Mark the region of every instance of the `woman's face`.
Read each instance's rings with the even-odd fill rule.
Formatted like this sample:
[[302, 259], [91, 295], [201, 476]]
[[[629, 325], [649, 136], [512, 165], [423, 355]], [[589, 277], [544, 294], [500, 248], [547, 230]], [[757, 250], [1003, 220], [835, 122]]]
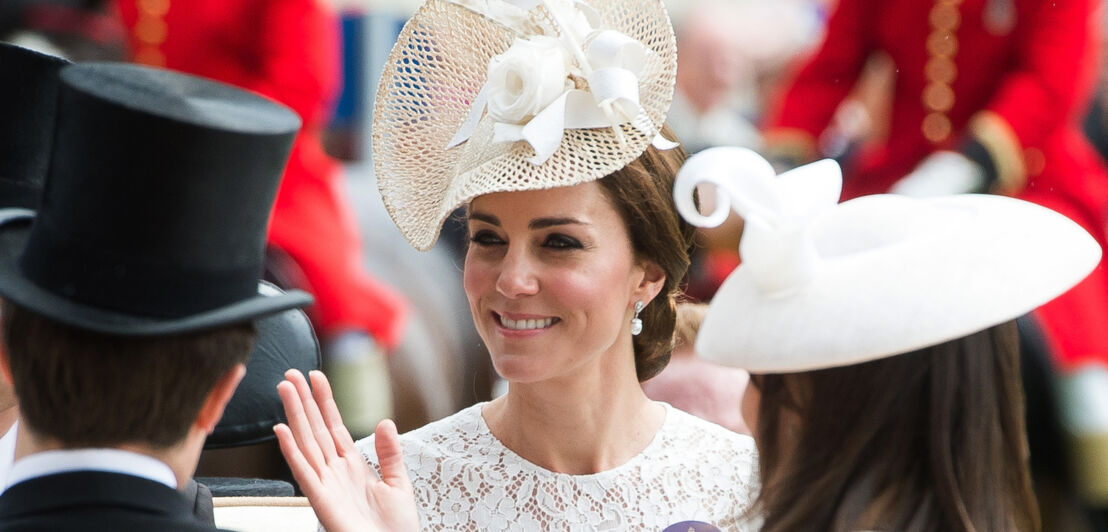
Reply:
[[535, 382], [563, 376], [604, 364], [630, 363], [633, 355], [629, 325], [635, 300], [647, 303], [660, 291], [664, 275], [652, 262], [644, 265], [635, 260], [626, 226], [598, 183], [591, 183], [545, 190], [487, 194], [471, 201], [468, 223], [470, 242], [465, 261], [464, 286], [477, 330], [486, 343], [497, 372], [510, 382]]

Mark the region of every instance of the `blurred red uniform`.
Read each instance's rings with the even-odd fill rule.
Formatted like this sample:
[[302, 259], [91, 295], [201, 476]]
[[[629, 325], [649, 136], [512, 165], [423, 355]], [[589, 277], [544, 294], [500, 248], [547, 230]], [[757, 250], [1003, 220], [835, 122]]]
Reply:
[[402, 297], [370, 277], [363, 269], [360, 244], [355, 223], [342, 192], [338, 165], [323, 152], [320, 137], [340, 82], [338, 22], [323, 0], [152, 0], [115, 0], [128, 31], [131, 56], [135, 62], [150, 64], [216, 79], [266, 95], [291, 107], [303, 118], [303, 127], [297, 138], [274, 206], [269, 235], [270, 242], [292, 256], [303, 270], [316, 301], [311, 316], [324, 335], [352, 329], [367, 331], [381, 344], [389, 349], [399, 343], [407, 306]]
[[[798, 73], [767, 120], [767, 143], [772, 153], [793, 155], [800, 160], [817, 157], [817, 143], [840, 103], [853, 88], [870, 54], [883, 51], [896, 65], [888, 137], [862, 149], [845, 170], [844, 199], [886, 191], [936, 150], [965, 151], [971, 143], [985, 154], [994, 171], [993, 191], [1013, 195], [1054, 209], [1082, 224], [1104, 247], [1108, 209], [1108, 173], [1079, 128], [1079, 120], [1091, 96], [1099, 64], [1099, 3], [1095, 0], [840, 0], [830, 17], [824, 42]], [[1091, 276], [1068, 293], [1036, 312], [1048, 333], [1061, 367], [1072, 367], [1090, 360], [1108, 361], [1108, 274], [1103, 262]]]

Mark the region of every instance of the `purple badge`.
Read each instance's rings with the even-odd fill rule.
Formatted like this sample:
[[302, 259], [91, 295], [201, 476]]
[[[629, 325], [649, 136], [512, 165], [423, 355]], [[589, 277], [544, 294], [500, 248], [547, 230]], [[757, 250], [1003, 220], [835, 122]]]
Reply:
[[668, 526], [661, 532], [722, 532], [720, 528], [707, 523], [699, 521], [683, 521]]

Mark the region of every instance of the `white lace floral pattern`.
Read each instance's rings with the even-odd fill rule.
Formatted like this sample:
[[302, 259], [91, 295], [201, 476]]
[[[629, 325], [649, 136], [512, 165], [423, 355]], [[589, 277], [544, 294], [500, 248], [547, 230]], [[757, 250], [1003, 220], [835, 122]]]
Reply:
[[[661, 530], [673, 523], [695, 520], [711, 523], [723, 530], [757, 530], [758, 526], [743, 515], [757, 494], [757, 458], [753, 440], [666, 405], [667, 415], [662, 428], [643, 452], [620, 467], [592, 475], [570, 475], [551, 472], [529, 462], [502, 445], [484, 423], [479, 404], [400, 436], [419, 507], [423, 530], [533, 531], [542, 530]], [[367, 460], [377, 468], [372, 436], [356, 443]]]

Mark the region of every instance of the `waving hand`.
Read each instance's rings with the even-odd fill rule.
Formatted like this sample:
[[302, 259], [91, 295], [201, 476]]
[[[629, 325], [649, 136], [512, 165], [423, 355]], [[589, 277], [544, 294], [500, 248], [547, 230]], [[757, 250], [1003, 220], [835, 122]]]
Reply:
[[413, 492], [405, 466], [396, 428], [391, 420], [384, 420], [376, 427], [376, 449], [381, 468], [380, 480], [357, 450], [349, 433], [343, 424], [326, 377], [319, 371], [310, 372], [312, 390], [300, 371], [291, 370], [285, 374], [286, 380], [277, 386], [289, 422], [274, 427], [282, 451], [296, 480], [309, 500], [322, 525], [330, 532], [377, 530], [395, 532], [419, 531], [419, 522]]

